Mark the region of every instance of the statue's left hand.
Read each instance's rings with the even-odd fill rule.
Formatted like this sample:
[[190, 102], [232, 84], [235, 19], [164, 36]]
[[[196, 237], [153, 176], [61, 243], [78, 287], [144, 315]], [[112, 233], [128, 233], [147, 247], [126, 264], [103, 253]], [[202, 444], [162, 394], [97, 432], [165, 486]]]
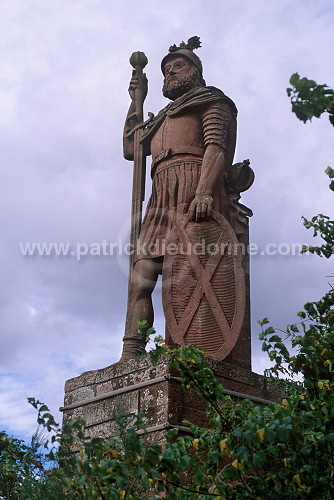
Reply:
[[212, 210], [213, 204], [213, 198], [211, 194], [206, 193], [204, 194], [197, 194], [191, 203], [189, 207], [188, 213], [190, 217], [190, 220], [195, 220], [193, 221], [199, 222], [205, 220], [209, 218]]

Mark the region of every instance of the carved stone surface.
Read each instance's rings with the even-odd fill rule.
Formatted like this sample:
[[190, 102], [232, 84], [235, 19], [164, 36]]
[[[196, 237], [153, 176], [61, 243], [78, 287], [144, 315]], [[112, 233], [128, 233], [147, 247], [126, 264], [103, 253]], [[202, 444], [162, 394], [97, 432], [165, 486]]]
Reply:
[[[248, 217], [252, 215], [251, 211], [239, 203], [240, 193], [249, 188], [253, 181], [254, 175], [248, 160], [233, 165], [236, 137], [236, 122], [237, 110], [233, 101], [217, 88], [206, 86], [201, 61], [193, 51], [200, 46], [199, 37], [192, 37], [187, 44], [173, 45], [161, 65], [164, 76], [163, 94], [172, 101], [155, 116], [151, 114], [146, 122], [142, 122], [143, 104], [147, 91], [147, 77], [141, 71], [147, 60], [142, 56], [144, 63], [134, 71], [128, 91], [132, 100], [124, 128], [124, 158], [134, 161], [133, 209], [132, 218], [135, 222], [131, 238], [135, 252], [131, 262], [127, 314], [122, 361], [139, 355], [146, 349], [144, 336], [138, 333], [137, 321], [146, 320], [149, 328], [153, 322], [153, 309], [151, 296], [159, 274], [163, 274], [163, 303], [166, 319], [166, 341], [171, 344], [183, 345], [187, 343], [203, 346], [207, 355], [217, 360], [228, 359], [233, 363], [250, 369], [249, 259], [245, 244], [248, 240]], [[152, 191], [140, 230], [138, 222], [143, 198], [143, 173], [145, 169], [145, 156], [152, 156]], [[203, 243], [212, 250], [199, 254], [193, 249]], [[192, 251], [185, 253], [179, 247], [189, 245]], [[171, 251], [171, 244], [176, 244], [177, 252]]]
[[163, 301], [167, 327], [173, 342], [178, 345], [192, 344], [202, 346], [209, 357], [222, 361], [231, 351], [238, 339], [244, 318], [245, 308], [245, 280], [242, 259], [241, 248], [231, 226], [223, 215], [213, 211], [210, 220], [198, 223], [189, 220], [189, 216], [185, 216], [179, 219], [174, 226], [171, 238], [179, 252], [175, 255], [166, 255], [164, 260], [163, 275]]
[[[205, 403], [193, 389], [184, 393], [176, 373], [171, 371], [168, 365], [168, 361], [163, 359], [154, 367], [147, 359], [141, 360], [136, 359], [125, 362], [119, 362], [105, 368], [88, 372], [67, 381], [65, 385], [65, 398], [62, 410], [64, 415], [63, 423], [71, 421], [80, 415], [87, 421], [86, 434], [93, 437], [97, 436], [110, 437], [120, 434], [116, 418], [125, 413], [129, 415], [129, 426], [133, 421], [133, 417], [140, 412], [145, 412], [148, 416], [146, 423], [148, 431], [148, 439], [152, 441], [163, 441], [166, 428], [177, 426], [184, 432], [183, 419], [204, 427], [206, 423]], [[236, 400], [247, 397], [251, 398], [259, 398], [264, 401], [256, 401], [256, 404], [264, 404], [268, 400], [275, 401], [279, 396], [278, 390], [266, 382], [264, 377], [244, 369], [210, 359], [210, 364], [214, 372], [226, 391], [233, 391], [232, 398]]]

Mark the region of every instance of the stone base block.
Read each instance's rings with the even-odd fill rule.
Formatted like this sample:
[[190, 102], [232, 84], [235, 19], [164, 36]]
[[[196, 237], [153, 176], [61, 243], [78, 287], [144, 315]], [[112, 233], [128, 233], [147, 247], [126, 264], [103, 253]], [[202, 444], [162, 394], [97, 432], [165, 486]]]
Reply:
[[[148, 359], [134, 360], [119, 362], [105, 368], [86, 372], [65, 382], [65, 397], [63, 410], [63, 424], [81, 416], [86, 420], [86, 432], [88, 436], [109, 438], [120, 434], [119, 417], [125, 414], [129, 416], [128, 425], [137, 413], [142, 412], [148, 415], [147, 424], [147, 430], [151, 440], [158, 441], [163, 439], [164, 433], [167, 428], [176, 427], [183, 431], [188, 432], [182, 421], [187, 420], [202, 427], [206, 425], [205, 403], [193, 389], [183, 393], [180, 379], [170, 368], [167, 360], [162, 360], [156, 365], [152, 365]], [[265, 404], [278, 399], [279, 393], [264, 377], [245, 369], [222, 362], [208, 360], [214, 372], [224, 388], [225, 392], [235, 399], [249, 398], [258, 404]]]

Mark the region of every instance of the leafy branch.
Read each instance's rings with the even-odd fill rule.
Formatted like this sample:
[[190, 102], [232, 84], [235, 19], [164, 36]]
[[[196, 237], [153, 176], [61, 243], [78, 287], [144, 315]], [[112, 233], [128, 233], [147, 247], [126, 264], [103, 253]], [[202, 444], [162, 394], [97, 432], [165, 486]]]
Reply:
[[292, 87], [287, 88], [287, 93], [291, 100], [292, 108], [292, 112], [296, 114], [297, 118], [305, 123], [315, 117], [319, 118], [324, 112], [328, 112], [330, 122], [334, 127], [334, 90], [329, 87], [325, 84], [319, 85], [314, 80], [310, 80], [306, 77], [300, 78], [299, 73], [294, 73], [289, 80]]

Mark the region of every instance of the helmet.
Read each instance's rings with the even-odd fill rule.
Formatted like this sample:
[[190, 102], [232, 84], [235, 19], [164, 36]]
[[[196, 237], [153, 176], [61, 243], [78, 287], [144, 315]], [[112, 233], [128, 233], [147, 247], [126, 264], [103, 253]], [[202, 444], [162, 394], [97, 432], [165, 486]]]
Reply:
[[180, 56], [184, 57], [188, 60], [197, 68], [199, 72], [201, 77], [203, 77], [203, 70], [201, 61], [197, 55], [192, 51], [195, 49], [200, 47], [201, 43], [199, 37], [195, 36], [189, 39], [187, 43], [182, 42], [178, 48], [175, 44], [169, 48], [169, 52], [162, 60], [161, 65], [161, 69], [164, 75], [164, 68], [167, 62], [172, 59]]

